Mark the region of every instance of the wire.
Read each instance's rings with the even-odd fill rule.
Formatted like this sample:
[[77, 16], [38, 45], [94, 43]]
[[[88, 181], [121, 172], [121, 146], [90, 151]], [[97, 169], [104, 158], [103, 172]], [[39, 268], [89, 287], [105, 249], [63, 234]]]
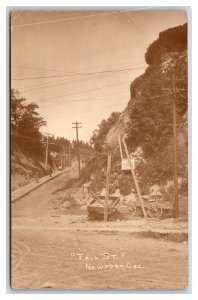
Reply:
[[93, 98], [95, 99], [92, 98], [92, 99], [74, 100], [68, 101], [64, 103], [62, 102], [60, 102], [56, 103], [58, 102], [51, 104], [53, 103], [42, 106], [44, 108], [48, 108], [59, 105], [64, 104], [70, 103], [73, 102], [80, 102], [85, 101], [83, 102], [90, 101], [100, 101], [98, 102], [110, 100], [115, 100], [115, 98], [113, 99], [97, 99]]
[[[91, 111], [95, 111], [100, 110], [106, 108], [117, 106], [117, 105], [128, 104], [128, 103], [124, 102], [120, 102], [120, 103], [109, 106], [103, 107], [96, 110], [87, 110], [86, 112], [82, 112], [83, 114], [88, 112]], [[160, 98], [164, 96], [168, 96], [165, 94], [161, 94], [163, 95], [157, 95], [153, 97], [146, 98], [146, 97], [142, 99], [148, 100], [156, 98]], [[66, 114], [68, 115], [64, 115], [65, 118], [65, 116], [69, 116], [72, 114]], [[138, 100], [141, 100], [142, 96], [141, 98], [138, 98]], [[127, 101], [129, 102], [131, 100], [133, 100], [131, 99], [129, 100]], [[55, 117], [56, 118], [59, 116]], [[75, 113], [74, 115], [76, 115]], [[51, 119], [50, 117], [49, 119]]]
[[[52, 81], [40, 84], [41, 85], [34, 85], [23, 87], [18, 87], [17, 89], [21, 91], [29, 91], [42, 88], [50, 88], [61, 85], [65, 83], [71, 83], [76, 82], [80, 80], [93, 79], [89, 77], [93, 75], [88, 75], [81, 78], [77, 77], [72, 78], [74, 79], [68, 80], [66, 79], [62, 80]], [[103, 76], [109, 76], [109, 74], [105, 74], [107, 75], [103, 75], [102, 79], [106, 77]], [[102, 75], [100, 74], [95, 74], [98, 75]], [[54, 83], [56, 84], [53, 84]]]
[[[29, 88], [27, 87], [21, 88], [21, 87], [16, 89], [18, 89], [18, 90], [26, 92], [27, 91], [28, 91], [41, 88], [49, 88], [60, 85], [65, 83], [78, 81], [84, 79], [85, 79], [88, 77], [82, 78], [77, 77], [72, 80], [66, 80], [68, 79], [53, 81], [44, 83], [39, 85], [29, 86]], [[56, 83], [58, 84], [47, 85], [51, 83]], [[58, 82], [60, 83], [57, 83]]]
[[122, 94], [126, 96], [126, 89], [121, 89], [123, 90], [115, 90], [114, 92], [110, 93], [103, 93], [101, 96], [100, 94], [96, 96], [87, 97], [83, 97], [83, 99], [81, 95], [78, 95], [81, 97], [75, 98], [72, 97], [72, 100], [68, 100], [62, 99], [57, 100], [54, 102], [53, 100], [51, 101], [40, 102], [39, 105], [41, 104], [52, 103], [65, 103], [65, 104], [69, 102], [90, 101], [95, 101], [96, 97], [97, 97], [98, 100], [106, 100], [111, 99], [107, 97], [114, 95], [114, 100], [116, 96]]
[[[87, 77], [85, 78], [77, 78], [74, 80], [64, 80], [56, 81], [60, 83], [58, 83], [50, 85], [46, 85], [49, 83], [47, 83], [43, 85], [42, 84], [40, 85], [35, 85], [34, 87], [30, 88], [17, 88], [19, 91], [24, 92], [25, 92], [37, 89], [44, 88], [54, 88], [52, 87], [63, 85], [65, 83], [73, 83], [80, 80], [90, 79]], [[110, 75], [106, 75], [104, 76], [109, 76]], [[106, 77], [103, 77], [103, 78], [104, 79]]]
[[35, 88], [38, 87], [45, 87], [46, 85], [60, 82], [71, 82], [79, 80], [81, 80], [81, 78], [77, 77], [75, 78], [74, 76], [74, 78], [70, 80], [66, 79], [64, 79], [49, 81], [45, 82], [38, 85], [39, 84], [34, 85], [36, 84], [32, 85], [23, 87], [17, 87], [17, 89], [23, 90], [28, 89], [28, 90], [35, 87]]
[[[106, 96], [105, 98], [103, 97], [96, 98], [95, 96], [90, 98], [73, 99], [71, 100], [60, 99], [55, 101], [47, 101], [39, 103], [39, 107], [44, 107], [46, 108], [52, 106], [63, 105], [67, 105], [69, 103], [81, 102], [85, 102], [106, 101], [115, 100], [116, 98], [125, 97], [126, 99], [126, 92], [122, 91], [118, 91], [117, 96], [115, 94], [113, 98], [109, 98], [108, 95], [103, 95]], [[129, 96], [130, 98], [130, 95]]]
[[[126, 97], [126, 94], [123, 93], [116, 98], [117, 97], [109, 98], [95, 98], [81, 99], [77, 99], [66, 101], [46, 102], [37, 105], [42, 108], [46, 108], [55, 106], [59, 105], [65, 105], [63, 106], [70, 104], [70, 103], [81, 102], [85, 104], [87, 103], [85, 102], [92, 102], [92, 105], [95, 102], [101, 102], [106, 101], [108, 103], [110, 101], [117, 100], [119, 96], [119, 98], [121, 98]], [[129, 94], [129, 97], [127, 97], [128, 99], [130, 96]]]
[[[11, 68], [29, 69], [37, 70], [42, 71], [58, 72], [62, 72], [64, 73], [67, 71], [65, 70], [49, 69], [37, 67], [25, 66], [21, 65], [23, 66], [19, 65], [11, 65]], [[128, 66], [119, 66], [116, 68], [124, 68], [131, 67], [131, 65], [126, 65]], [[133, 64], [133, 66], [136, 66], [144, 63], [146, 62], [140, 62]], [[68, 72], [68, 74], [72, 74], [71, 75], [75, 73], [78, 73], [76, 72]], [[133, 57], [137, 57], [139, 56], [135, 56]], [[115, 66], [110, 66], [113, 67]]]
[[116, 86], [128, 83], [128, 84], [131, 82], [127, 81], [124, 81], [124, 82], [108, 85], [101, 87], [85, 90], [78, 92], [71, 93], [57, 96], [53, 97], [45, 98], [36, 100], [39, 101], [46, 101], [47, 103], [47, 100], [55, 99], [64, 97], [74, 95], [83, 93], [90, 92], [97, 90], [99, 90], [104, 88], [113, 87], [111, 86]]
[[65, 70], [48, 69], [44, 68], [37, 67], [23, 66], [17, 65], [19, 66], [15, 65], [11, 65], [11, 68], [15, 68], [16, 70], [16, 68], [23, 69], [31, 69], [40, 71], [44, 71], [57, 72], [65, 72]]
[[107, 106], [106, 106], [92, 110], [86, 110], [85, 112], [81, 112], [73, 114], [69, 113], [71, 114], [66, 114], [63, 116], [58, 116], [47, 118], [49, 119], [64, 118], [67, 116], [71, 116], [73, 115], [75, 116], [79, 114], [86, 114], [87, 112], [91, 112], [101, 110], [108, 108], [118, 106], [122, 106], [120, 105], [126, 104], [126, 100], [125, 102], [121, 102], [113, 105]]
[[[89, 77], [93, 75], [88, 75], [82, 78], [77, 77], [70, 80], [64, 79], [53, 81], [48, 82], [38, 85], [32, 85], [24, 87], [21, 87], [17, 88], [18, 90], [22, 91], [26, 92], [24, 91], [29, 91], [42, 88], [50, 88], [64, 84], [66, 81], [66, 83], [71, 82], [76, 82], [76, 81], [89, 79], [91, 78]], [[97, 75], [102, 75], [100, 74], [94, 74]], [[108, 76], [108, 74], [105, 75]], [[57, 84], [52, 84], [55, 83]]]
[[39, 79], [48, 78], [55, 78], [72, 76], [83, 75], [92, 75], [108, 73], [119, 72], [124, 72], [133, 70], [144, 69], [147, 67], [145, 66], [143, 66], [141, 67], [121, 69], [107, 70], [95, 72], [79, 73], [75, 73], [72, 75], [67, 74], [61, 75], [45, 76], [32, 77], [16, 78], [12, 78], [10, 79], [14, 81], [27, 80]]

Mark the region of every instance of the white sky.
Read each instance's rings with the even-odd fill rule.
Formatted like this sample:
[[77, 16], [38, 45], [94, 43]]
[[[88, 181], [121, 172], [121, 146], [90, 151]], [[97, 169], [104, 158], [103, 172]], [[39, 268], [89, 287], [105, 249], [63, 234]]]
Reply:
[[47, 121], [47, 127], [43, 128], [43, 132], [48, 132], [59, 136], [63, 136], [71, 140], [75, 138], [75, 131], [72, 127], [72, 122], [78, 121], [82, 123], [82, 127], [79, 131], [79, 138], [88, 142], [93, 131], [103, 118], [107, 118], [113, 111], [123, 111], [130, 97], [129, 84], [138, 76], [143, 73], [146, 66], [144, 59], [144, 53], [151, 42], [157, 38], [160, 31], [185, 23], [188, 19], [183, 11], [130, 11], [126, 12], [104, 11], [51, 11], [23, 12], [17, 11], [12, 14], [11, 23], [12, 27], [11, 34], [11, 72], [12, 78], [11, 83], [12, 87], [19, 90], [28, 101], [38, 103], [41, 116]]

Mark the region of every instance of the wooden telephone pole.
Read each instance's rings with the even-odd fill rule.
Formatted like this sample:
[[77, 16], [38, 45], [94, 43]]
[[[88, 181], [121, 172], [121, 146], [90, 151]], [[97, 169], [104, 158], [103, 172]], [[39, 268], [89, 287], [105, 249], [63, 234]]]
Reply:
[[62, 145], [61, 144], [60, 152], [60, 156], [61, 168], [63, 168], [63, 169], [67, 166], [67, 162], [70, 166], [70, 144], [69, 147]]
[[79, 175], [80, 177], [80, 155], [79, 146], [78, 133], [78, 129], [83, 127], [81, 126], [77, 126], [81, 124], [81, 122], [77, 122], [77, 121], [73, 123], [72, 121], [72, 124], [76, 125], [71, 127], [76, 129], [76, 133], [77, 147], [78, 162]]
[[62, 157], [62, 150], [60, 150], [60, 158], [61, 166], [61, 170], [63, 168]]
[[47, 168], [48, 156], [48, 152], [49, 142], [48, 144], [49, 139], [49, 135], [47, 135], [47, 139], [46, 148], [45, 163], [45, 172]]
[[[49, 133], [43, 133], [46, 135], [47, 139], [47, 140], [48, 141], [44, 142], [41, 143], [46, 144], [46, 148], [45, 159], [45, 166], [44, 167], [46, 172], [47, 168], [48, 158], [49, 146], [49, 137], [51, 134]], [[50, 143], [51, 144], [52, 144], [54, 143]]]
[[177, 119], [176, 100], [176, 95], [178, 91], [183, 91], [186, 89], [180, 88], [176, 88], [176, 80], [175, 75], [173, 72], [172, 79], [172, 88], [162, 88], [162, 90], [167, 91], [172, 95], [172, 100], [173, 120], [173, 135], [174, 161], [174, 199], [173, 212], [173, 216], [174, 218], [178, 218], [179, 216], [179, 204], [178, 185], [178, 153], [177, 134]]
[[176, 97], [175, 79], [175, 75], [173, 74], [172, 90], [173, 100], [173, 138], [174, 156], [174, 205], [173, 209], [174, 217], [177, 218], [179, 217], [179, 203], [178, 186], [178, 157], [177, 134], [177, 117], [176, 106], [175, 101]]
[[106, 186], [105, 202], [104, 211], [104, 221], [108, 222], [108, 211], [109, 195], [110, 179], [111, 163], [111, 155], [108, 155], [107, 164]]
[[62, 146], [63, 160], [63, 170], [65, 167], [65, 150], [64, 146]]
[[71, 166], [71, 145], [69, 143], [68, 154], [68, 158], [69, 166]]

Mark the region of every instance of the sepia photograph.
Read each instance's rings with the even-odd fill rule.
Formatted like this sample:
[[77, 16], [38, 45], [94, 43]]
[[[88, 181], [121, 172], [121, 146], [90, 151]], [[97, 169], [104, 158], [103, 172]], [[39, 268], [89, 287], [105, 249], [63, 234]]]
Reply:
[[101, 9], [71, 10], [63, 8], [58, 10], [12, 10], [9, 15], [10, 71], [10, 192], [10, 285], [13, 290], [134, 291], [186, 291], [189, 287], [189, 236], [188, 129], [188, 15], [185, 8], [149, 9], [127, 8], [110, 10], [101, 7]]

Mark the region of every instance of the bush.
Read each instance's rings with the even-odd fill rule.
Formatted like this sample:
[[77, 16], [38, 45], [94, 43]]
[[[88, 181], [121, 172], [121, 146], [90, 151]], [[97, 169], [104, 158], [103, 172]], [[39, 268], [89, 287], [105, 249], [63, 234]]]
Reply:
[[123, 196], [129, 195], [131, 192], [133, 187], [132, 182], [132, 177], [129, 175], [120, 175], [118, 179], [118, 184], [120, 192]]

